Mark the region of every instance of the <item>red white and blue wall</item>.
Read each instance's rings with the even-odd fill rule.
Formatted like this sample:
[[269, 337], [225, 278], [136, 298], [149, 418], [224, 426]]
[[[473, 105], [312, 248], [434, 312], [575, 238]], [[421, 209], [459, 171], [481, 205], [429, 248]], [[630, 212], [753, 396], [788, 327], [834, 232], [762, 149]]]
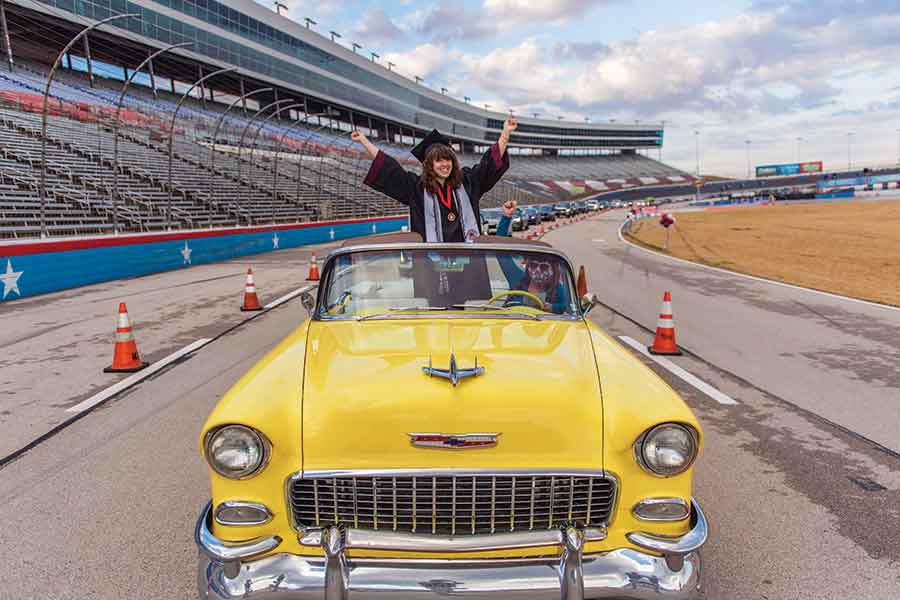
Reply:
[[243, 256], [367, 235], [400, 231], [408, 223], [406, 215], [366, 219], [223, 229], [76, 238], [57, 240], [12, 241], [0, 244], [0, 302], [108, 281], [145, 275], [231, 259]]

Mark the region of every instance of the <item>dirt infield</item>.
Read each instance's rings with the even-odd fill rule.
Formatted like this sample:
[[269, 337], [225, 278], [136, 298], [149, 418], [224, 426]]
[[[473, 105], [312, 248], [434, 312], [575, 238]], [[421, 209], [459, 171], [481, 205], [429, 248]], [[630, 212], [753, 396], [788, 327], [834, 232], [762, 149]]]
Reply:
[[[676, 214], [677, 223], [672, 227], [668, 253], [674, 256], [718, 267], [844, 295], [900, 306], [900, 201], [864, 202], [857, 200], [839, 203], [790, 205], [681, 213]], [[644, 219], [633, 226], [629, 239], [656, 250], [662, 250], [667, 235], [656, 219]]]

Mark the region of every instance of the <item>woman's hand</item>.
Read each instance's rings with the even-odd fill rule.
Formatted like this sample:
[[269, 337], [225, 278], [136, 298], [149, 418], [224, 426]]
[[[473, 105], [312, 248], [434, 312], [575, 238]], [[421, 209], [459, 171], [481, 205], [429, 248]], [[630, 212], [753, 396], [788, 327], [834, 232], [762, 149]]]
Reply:
[[518, 125], [517, 118], [510, 116], [504, 123], [502, 131], [497, 143], [502, 156], [505, 153], [511, 132], [517, 128]]
[[350, 135], [352, 141], [357, 142], [363, 145], [370, 157], [370, 158], [374, 159], [378, 154], [378, 150], [368, 139], [365, 134], [359, 131], [353, 131]]
[[502, 209], [505, 216], [512, 217], [514, 213], [518, 203], [514, 200], [509, 200], [502, 205]]

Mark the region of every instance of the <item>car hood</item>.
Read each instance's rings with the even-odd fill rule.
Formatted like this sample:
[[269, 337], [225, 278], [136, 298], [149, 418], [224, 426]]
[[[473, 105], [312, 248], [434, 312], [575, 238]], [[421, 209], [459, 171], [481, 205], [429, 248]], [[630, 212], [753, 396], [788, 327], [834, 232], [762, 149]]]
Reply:
[[[603, 413], [596, 367], [587, 326], [581, 321], [541, 321], [477, 318], [420, 318], [373, 321], [316, 321], [309, 328], [302, 403], [303, 471], [342, 469], [458, 468], [463, 469], [602, 469]], [[414, 447], [409, 433], [500, 433], [496, 447], [453, 449]], [[448, 368], [451, 352], [459, 369], [483, 365], [485, 374], [461, 380], [455, 388], [448, 380], [423, 374], [423, 367]]]

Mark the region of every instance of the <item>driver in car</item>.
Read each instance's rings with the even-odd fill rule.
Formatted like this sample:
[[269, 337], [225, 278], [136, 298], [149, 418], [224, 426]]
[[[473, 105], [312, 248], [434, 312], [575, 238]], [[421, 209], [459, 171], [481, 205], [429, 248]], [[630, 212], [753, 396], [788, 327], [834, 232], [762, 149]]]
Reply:
[[[565, 313], [569, 305], [566, 288], [561, 279], [560, 265], [558, 260], [551, 260], [546, 256], [525, 256], [522, 267], [510, 256], [504, 256], [499, 259], [500, 265], [509, 284], [511, 290], [518, 290], [527, 292], [543, 301], [543, 310], [557, 314]], [[510, 227], [517, 204], [515, 200], [509, 200], [502, 206], [503, 214], [497, 227], [497, 236], [510, 236]]]

